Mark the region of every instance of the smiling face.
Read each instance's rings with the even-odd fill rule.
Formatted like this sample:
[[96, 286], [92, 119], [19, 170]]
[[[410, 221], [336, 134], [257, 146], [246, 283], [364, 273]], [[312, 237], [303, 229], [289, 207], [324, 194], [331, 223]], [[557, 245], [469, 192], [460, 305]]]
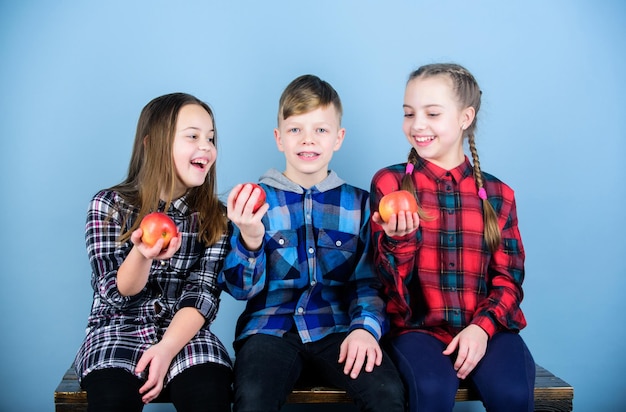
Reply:
[[332, 104], [301, 114], [293, 115], [285, 119], [279, 117], [278, 128], [274, 130], [275, 139], [279, 150], [285, 153], [286, 163], [285, 176], [305, 188], [309, 188], [322, 181], [327, 176], [329, 164], [335, 151], [340, 149], [346, 130], [340, 127], [340, 115]]
[[213, 120], [210, 115], [202, 106], [195, 104], [187, 104], [181, 108], [178, 114], [173, 145], [173, 156], [176, 173], [175, 197], [181, 196], [190, 188], [199, 186], [203, 184], [211, 167], [215, 162], [217, 154], [214, 142], [214, 129]]
[[404, 114], [403, 131], [409, 142], [417, 151], [419, 156], [447, 170], [455, 168], [464, 161], [463, 140], [464, 131], [472, 122], [474, 118], [474, 111], [473, 107], [461, 108], [452, 86], [452, 82], [445, 74], [427, 77], [418, 77], [409, 81], [406, 87], [404, 99]]

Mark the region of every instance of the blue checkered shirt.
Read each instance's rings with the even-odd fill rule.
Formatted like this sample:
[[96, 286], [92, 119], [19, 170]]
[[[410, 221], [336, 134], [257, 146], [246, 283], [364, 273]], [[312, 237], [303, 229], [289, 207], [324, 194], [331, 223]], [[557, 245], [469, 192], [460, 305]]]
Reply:
[[260, 251], [249, 251], [241, 244], [239, 231], [235, 226], [231, 239], [231, 250], [225, 260], [223, 269], [219, 276], [219, 284], [236, 299], [247, 300], [246, 308], [239, 318], [236, 330], [236, 342], [257, 333], [279, 336], [290, 330], [297, 330], [303, 342], [313, 342], [335, 332], [347, 332], [362, 327], [378, 339], [386, 329], [383, 302], [381, 298], [369, 248], [369, 192], [344, 183], [333, 171], [323, 181], [307, 190], [289, 180], [274, 168], [261, 178], [260, 183], [266, 192], [269, 209], [263, 219], [266, 232]]

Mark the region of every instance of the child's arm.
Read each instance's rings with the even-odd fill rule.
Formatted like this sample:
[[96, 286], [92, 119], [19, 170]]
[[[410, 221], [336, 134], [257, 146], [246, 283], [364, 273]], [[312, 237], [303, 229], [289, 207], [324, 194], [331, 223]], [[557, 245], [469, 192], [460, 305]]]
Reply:
[[499, 221], [501, 226], [502, 240], [499, 249], [492, 254], [487, 276], [490, 287], [488, 294], [477, 307], [472, 323], [458, 333], [443, 353], [448, 356], [458, 350], [454, 366], [460, 379], [466, 378], [479, 362], [485, 354], [489, 339], [500, 329], [517, 330], [523, 329], [526, 323], [519, 306], [523, 297], [522, 284], [524, 276], [524, 259], [525, 255], [518, 227], [515, 203], [512, 193], [504, 189], [502, 207], [499, 212]]
[[[127, 220], [126, 214], [130, 213], [130, 208], [115, 191], [104, 190], [97, 193], [90, 203], [87, 215], [85, 230], [85, 237], [87, 252], [92, 270], [92, 285], [95, 291], [100, 295], [101, 299], [117, 309], [122, 309], [134, 303], [134, 295], [127, 290], [122, 294], [118, 287], [118, 271], [125, 261], [129, 257], [134, 246], [130, 240], [120, 244], [119, 239], [122, 229], [130, 224]], [[130, 256], [130, 262], [134, 261], [138, 256]]]
[[197, 309], [204, 318], [207, 325], [213, 322], [217, 314], [221, 290], [218, 284], [218, 275], [223, 265], [224, 259], [229, 249], [228, 238], [225, 234], [218, 242], [206, 248], [202, 257], [199, 265], [194, 265], [194, 269], [189, 274], [187, 278], [181, 294], [178, 298], [175, 305], [174, 310], [178, 311], [189, 307]]
[[142, 401], [147, 404], [156, 398], [163, 388], [164, 378], [175, 355], [193, 338], [203, 325], [205, 321], [204, 317], [197, 309], [190, 307], [185, 307], [176, 312], [161, 341], [146, 350], [139, 360], [135, 370], [136, 374], [141, 374], [149, 365], [149, 372], [145, 384], [141, 387], [139, 391], [142, 395]]
[[259, 194], [258, 189], [252, 190], [251, 185], [240, 185], [234, 187], [230, 193], [227, 202], [228, 218], [234, 226], [230, 238], [231, 251], [226, 257], [223, 269], [219, 275], [219, 285], [236, 299], [243, 300], [248, 299], [260, 292], [263, 288], [265, 283], [265, 266], [266, 260], [263, 245], [265, 233], [265, 227], [261, 219], [269, 207], [266, 203], [255, 212], [251, 212]]
[[262, 245], [265, 232], [265, 228], [261, 220], [263, 216], [269, 208], [269, 205], [265, 204], [259, 208], [256, 212], [252, 212], [254, 207], [261, 194], [258, 188], [253, 189], [252, 185], [246, 184], [247, 185], [238, 184], [230, 191], [227, 201], [227, 208], [228, 218], [240, 229], [241, 242], [248, 250], [255, 251], [260, 249]]
[[133, 296], [142, 291], [147, 282], [153, 260], [166, 260], [172, 257], [179, 250], [181, 243], [181, 235], [179, 234], [171, 240], [166, 250], [162, 250], [163, 239], [159, 239], [152, 247], [149, 247], [142, 242], [142, 229], [136, 229], [131, 236], [131, 240], [133, 247], [119, 268], [117, 275], [117, 286], [119, 291], [122, 296]]
[[[387, 175], [380, 172], [372, 179], [370, 195], [370, 207], [373, 212], [371, 222], [371, 234], [374, 265], [383, 287], [383, 294], [388, 303], [386, 311], [394, 317], [400, 317], [407, 323], [411, 316], [411, 310], [405, 297], [409, 296], [406, 279], [410, 279], [416, 264], [417, 251], [421, 244], [421, 231], [417, 230], [419, 226], [419, 218], [412, 214], [408, 214], [392, 215], [388, 223], [384, 224], [377, 211], [380, 200], [384, 195], [399, 188], [399, 183], [394, 180], [392, 175]], [[380, 184], [379, 179], [388, 182], [384, 185]], [[389, 178], [393, 183], [389, 184]], [[389, 186], [384, 188], [378, 186]]]
[[140, 391], [143, 395], [142, 400], [147, 403], [154, 399], [162, 391], [164, 378], [173, 359], [197, 333], [204, 325], [212, 323], [217, 314], [220, 290], [217, 285], [217, 275], [220, 269], [228, 249], [228, 244], [224, 235], [218, 242], [204, 249], [204, 253], [200, 261], [189, 274], [181, 294], [178, 298], [174, 310], [176, 311], [161, 341], [148, 349], [141, 357], [136, 368], [136, 373], [141, 373], [150, 365], [148, 379]]
[[400, 239], [410, 234], [419, 228], [419, 216], [417, 212], [400, 211], [396, 214], [391, 215], [388, 222], [383, 221], [378, 211], [372, 213], [372, 221], [383, 229], [388, 238], [393, 238]]
[[512, 192], [508, 195], [504, 191], [502, 206], [498, 212], [502, 238], [499, 248], [491, 255], [486, 280], [489, 286], [487, 298], [482, 300], [475, 311], [472, 323], [477, 325], [484, 329], [490, 337], [501, 329], [518, 331], [525, 327], [526, 321], [520, 309], [523, 293], [522, 285], [525, 274], [524, 262], [525, 254], [518, 226], [515, 201]]
[[458, 379], [465, 379], [478, 364], [486, 352], [489, 337], [485, 331], [479, 326], [471, 324], [459, 332], [442, 353], [447, 356], [451, 355], [458, 350], [458, 353], [454, 364], [454, 368], [457, 372]]
[[363, 369], [367, 372], [371, 372], [375, 366], [379, 366], [382, 361], [382, 353], [378, 341], [386, 330], [386, 320], [384, 310], [384, 303], [379, 294], [379, 290], [375, 285], [379, 283], [373, 266], [370, 254], [371, 245], [370, 230], [369, 200], [366, 195], [361, 213], [362, 217], [359, 234], [358, 259], [350, 280], [354, 289], [349, 296], [351, 300], [349, 311], [351, 316], [350, 331], [340, 347], [339, 363], [344, 363], [344, 372], [355, 380]]
[[344, 374], [349, 375], [351, 378], [356, 379], [364, 366], [365, 372], [372, 372], [375, 366], [379, 366], [382, 362], [382, 351], [375, 337], [370, 333], [364, 329], [355, 329], [345, 338], [340, 347], [340, 352], [338, 362], [341, 363], [345, 362], [344, 369]]
[[262, 247], [259, 251], [251, 251], [247, 250], [240, 240], [239, 229], [235, 226], [229, 238], [231, 249], [224, 261], [223, 269], [219, 274], [218, 279], [219, 285], [237, 300], [247, 300], [256, 295], [264, 288], [266, 276], [266, 256]]

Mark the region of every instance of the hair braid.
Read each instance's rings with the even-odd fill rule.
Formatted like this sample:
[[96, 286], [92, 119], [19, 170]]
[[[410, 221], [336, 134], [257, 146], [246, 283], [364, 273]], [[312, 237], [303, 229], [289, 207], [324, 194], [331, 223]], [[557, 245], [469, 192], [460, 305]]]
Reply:
[[[413, 194], [416, 200], [418, 207], [418, 216], [422, 219], [427, 220], [431, 220], [434, 218], [424, 210], [421, 205], [419, 199], [417, 195], [417, 188], [416, 188], [412, 177], [412, 173], [405, 173], [402, 178], [401, 182], [400, 189], [408, 191]], [[412, 148], [409, 153], [407, 161], [407, 164], [411, 164], [414, 166], [419, 162], [419, 156], [416, 150]]]
[[[487, 198], [482, 199], [483, 207], [484, 233], [485, 241], [490, 251], [494, 252], [499, 246], [501, 239], [501, 234], [498, 226], [497, 215], [493, 207]], [[473, 160], [473, 171], [478, 192], [479, 191], [484, 188], [484, 182], [480, 166], [479, 158], [475, 143], [475, 137], [473, 133], [468, 133], [468, 144]]]
[[482, 93], [477, 82], [472, 74], [465, 67], [452, 63], [437, 63], [422, 66], [410, 74], [408, 81], [418, 78], [424, 78], [436, 76], [447, 76], [451, 81], [460, 107], [464, 108], [473, 107], [475, 114], [473, 121], [467, 127], [465, 131], [473, 160], [474, 175], [479, 195], [483, 201], [484, 237], [489, 250], [494, 251], [498, 248], [501, 240], [501, 234], [498, 225], [496, 212], [484, 193], [484, 183], [474, 139], [477, 121], [477, 115], [481, 106], [481, 99]]

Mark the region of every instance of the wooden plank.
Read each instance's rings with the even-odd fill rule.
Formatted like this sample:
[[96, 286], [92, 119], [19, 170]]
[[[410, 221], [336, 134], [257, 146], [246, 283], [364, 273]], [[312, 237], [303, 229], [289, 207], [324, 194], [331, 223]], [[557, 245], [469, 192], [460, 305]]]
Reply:
[[[574, 392], [573, 387], [541, 366], [536, 365], [536, 378], [534, 394], [535, 398], [535, 411], [554, 412], [568, 412], [573, 410], [573, 400]], [[62, 380], [57, 387], [54, 394], [55, 412], [85, 412], [87, 408], [86, 392], [81, 389], [72, 366], [65, 373]], [[352, 399], [342, 390], [325, 386], [305, 385], [298, 385], [287, 398], [287, 403], [296, 404], [338, 404], [353, 403]], [[478, 400], [475, 393], [467, 387], [462, 387], [457, 391], [456, 402]], [[155, 403], [169, 402], [167, 399], [157, 399]]]
[[543, 367], [536, 365], [536, 379], [534, 392], [535, 402], [535, 411], [548, 412], [568, 412], [573, 410], [573, 406], [574, 388], [566, 382], [553, 374]]
[[352, 399], [347, 394], [344, 390], [321, 386], [313, 387], [294, 388], [287, 398], [287, 403], [294, 404], [314, 404], [325, 403], [338, 404], [353, 403]]

